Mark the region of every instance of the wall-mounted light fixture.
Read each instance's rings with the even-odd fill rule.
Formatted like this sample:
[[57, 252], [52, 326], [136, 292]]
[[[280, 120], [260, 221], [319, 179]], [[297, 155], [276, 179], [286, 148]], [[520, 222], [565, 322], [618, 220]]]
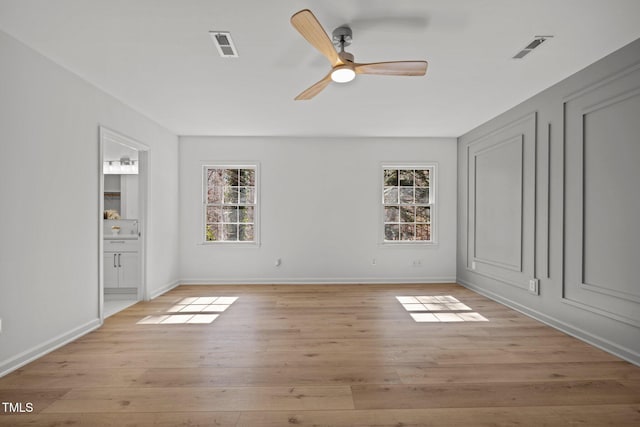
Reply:
[[104, 174], [116, 174], [120, 175], [125, 174], [138, 174], [138, 161], [132, 160], [128, 157], [123, 157], [119, 160], [104, 161], [103, 168]]

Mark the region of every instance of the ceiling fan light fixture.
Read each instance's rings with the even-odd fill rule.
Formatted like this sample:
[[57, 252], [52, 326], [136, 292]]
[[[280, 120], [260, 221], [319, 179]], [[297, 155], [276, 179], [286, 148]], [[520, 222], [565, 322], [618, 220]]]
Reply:
[[331, 73], [331, 79], [335, 82], [340, 83], [344, 83], [352, 81], [355, 77], [356, 74], [352, 67], [346, 66], [342, 66], [340, 67], [336, 67]]

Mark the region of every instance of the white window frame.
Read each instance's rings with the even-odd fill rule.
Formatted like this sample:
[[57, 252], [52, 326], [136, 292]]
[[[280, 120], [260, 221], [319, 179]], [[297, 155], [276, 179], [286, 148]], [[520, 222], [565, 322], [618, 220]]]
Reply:
[[[438, 227], [438, 203], [437, 199], [438, 191], [438, 166], [437, 162], [385, 162], [380, 165], [378, 178], [379, 186], [378, 192], [379, 198], [379, 207], [378, 236], [379, 244], [385, 246], [410, 246], [414, 245], [427, 246], [438, 245], [438, 235], [437, 231]], [[430, 208], [430, 240], [385, 240], [385, 215], [384, 190], [385, 186], [384, 177], [384, 173], [385, 169], [397, 169], [401, 170], [420, 169], [429, 169], [429, 201], [428, 205]]]
[[[201, 241], [203, 245], [226, 246], [240, 246], [244, 247], [251, 246], [260, 247], [260, 175], [260, 166], [258, 162], [225, 162], [221, 163], [215, 162], [203, 162], [201, 170], [202, 187], [201, 192], [201, 199], [202, 203], [201, 212], [200, 231]], [[254, 217], [254, 241], [211, 241], [206, 239], [207, 221], [207, 194], [208, 188], [207, 169], [255, 169], [255, 194]]]

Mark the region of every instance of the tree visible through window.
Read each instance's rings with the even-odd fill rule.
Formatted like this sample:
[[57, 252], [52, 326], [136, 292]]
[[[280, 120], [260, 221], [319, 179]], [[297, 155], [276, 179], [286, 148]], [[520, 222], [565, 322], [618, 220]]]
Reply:
[[433, 184], [435, 166], [423, 167], [385, 167], [383, 169], [383, 192], [382, 196], [384, 237], [384, 242], [433, 242], [432, 232]]
[[208, 166], [204, 168], [205, 178], [205, 242], [256, 242], [256, 237], [256, 171], [256, 167], [234, 167]]

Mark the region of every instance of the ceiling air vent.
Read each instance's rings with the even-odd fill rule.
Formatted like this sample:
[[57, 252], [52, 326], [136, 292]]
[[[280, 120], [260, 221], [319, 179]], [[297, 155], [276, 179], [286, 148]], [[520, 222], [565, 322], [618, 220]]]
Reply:
[[230, 32], [218, 31], [210, 31], [209, 33], [221, 57], [238, 57], [237, 50], [231, 38]]
[[521, 59], [538, 47], [546, 40], [554, 36], [535, 36], [533, 41], [532, 41], [522, 50], [515, 55], [512, 59]]

